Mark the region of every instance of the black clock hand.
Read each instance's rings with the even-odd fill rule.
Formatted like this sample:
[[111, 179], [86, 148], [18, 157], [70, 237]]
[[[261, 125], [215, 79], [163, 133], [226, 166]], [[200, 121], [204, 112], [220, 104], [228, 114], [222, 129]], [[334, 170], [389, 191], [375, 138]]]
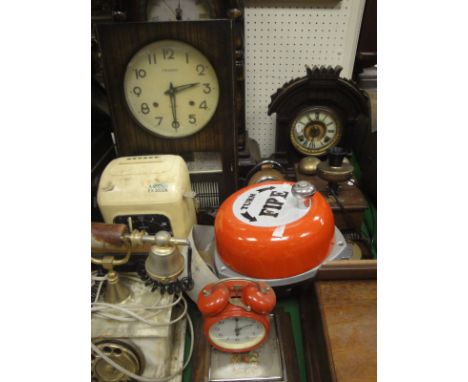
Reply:
[[178, 6], [175, 11], [176, 13], [176, 20], [182, 20], [182, 9], [180, 5], [180, 0], [179, 0], [178, 5]]
[[170, 95], [171, 93], [175, 93], [174, 94], [187, 89], [194, 87], [199, 85], [201, 83], [194, 83], [182, 85], [176, 87], [172, 86], [172, 82], [171, 85], [169, 89], [164, 92], [165, 95]]
[[175, 91], [172, 83], [171, 81], [169, 88], [164, 94], [169, 95], [171, 104], [171, 106], [173, 117], [172, 127], [175, 129], [179, 128], [180, 125], [178, 121], [177, 120], [176, 112], [176, 108]]
[[190, 83], [192, 84], [181, 85], [173, 88], [176, 93], [182, 91], [196, 86], [200, 84], [198, 83]]
[[239, 318], [235, 317], [235, 336], [238, 337], [240, 333], [240, 330], [238, 326], [238, 319]]
[[252, 323], [247, 325], [246, 325], [238, 328], [239, 333], [242, 329], [243, 329], [247, 327], [249, 327], [255, 324]]

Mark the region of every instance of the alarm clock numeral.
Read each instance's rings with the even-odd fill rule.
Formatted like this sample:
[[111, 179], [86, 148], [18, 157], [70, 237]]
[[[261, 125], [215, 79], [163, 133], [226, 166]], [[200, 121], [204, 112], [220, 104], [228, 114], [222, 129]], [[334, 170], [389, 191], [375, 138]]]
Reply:
[[197, 70], [198, 75], [205, 75], [205, 73], [206, 67], [204, 65], [200, 64], [199, 63], [196, 67], [196, 72]]
[[188, 65], [189, 61], [189, 53], [185, 53], [186, 62]]
[[166, 60], [174, 60], [174, 50], [170, 48], [163, 48], [163, 58]]
[[190, 124], [195, 124], [197, 122], [196, 117], [196, 115], [194, 114], [189, 114], [189, 120], [188, 120]]
[[133, 89], [133, 93], [137, 96], [139, 97], [141, 95], [142, 91], [142, 89], [140, 87], [136, 86]]
[[146, 71], [143, 69], [135, 69], [136, 79], [138, 79], [146, 77]]
[[207, 110], [208, 108], [206, 100], [204, 100], [200, 103], [199, 107], [200, 109], [204, 109]]

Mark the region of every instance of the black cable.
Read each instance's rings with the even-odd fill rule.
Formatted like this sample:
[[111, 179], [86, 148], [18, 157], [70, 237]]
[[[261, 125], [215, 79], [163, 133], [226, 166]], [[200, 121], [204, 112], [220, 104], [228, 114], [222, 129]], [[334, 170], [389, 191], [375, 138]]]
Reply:
[[[371, 246], [371, 242], [370, 238], [365, 237], [362, 233], [352, 228], [352, 231], [344, 235], [347, 240], [355, 241], [359, 241], [363, 242], [369, 247]], [[351, 218], [341, 202], [339, 200], [337, 195], [335, 191], [332, 187], [329, 187], [330, 195], [334, 198], [340, 209], [346, 222], [349, 227], [353, 227], [353, 222], [352, 224]]]
[[190, 244], [188, 245], [187, 262], [187, 276], [183, 278], [182, 278], [181, 282], [182, 286], [182, 290], [186, 291], [191, 290], [192, 290], [194, 286], [194, 282], [192, 276], [192, 248]]
[[149, 276], [143, 263], [140, 263], [137, 268], [137, 273], [140, 278], [145, 284], [145, 285], [150, 287], [152, 292], [159, 290], [161, 294], [165, 294], [166, 292], [169, 294], [179, 293], [182, 291], [187, 291], [192, 290], [194, 286], [194, 282], [192, 276], [192, 249], [191, 245], [188, 245], [187, 262], [187, 276], [179, 280], [170, 283], [164, 284], [153, 279]]

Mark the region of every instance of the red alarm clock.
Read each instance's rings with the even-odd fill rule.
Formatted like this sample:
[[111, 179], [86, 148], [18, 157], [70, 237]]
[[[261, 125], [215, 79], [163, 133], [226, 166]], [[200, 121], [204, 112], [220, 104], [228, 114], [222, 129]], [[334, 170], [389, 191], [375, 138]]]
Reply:
[[273, 310], [276, 303], [276, 297], [272, 288], [267, 283], [241, 279], [226, 279], [206, 285], [200, 292], [197, 303], [204, 319], [203, 329], [205, 335], [212, 346], [221, 351], [237, 353], [250, 351], [258, 347], [268, 338], [270, 327], [269, 313]]

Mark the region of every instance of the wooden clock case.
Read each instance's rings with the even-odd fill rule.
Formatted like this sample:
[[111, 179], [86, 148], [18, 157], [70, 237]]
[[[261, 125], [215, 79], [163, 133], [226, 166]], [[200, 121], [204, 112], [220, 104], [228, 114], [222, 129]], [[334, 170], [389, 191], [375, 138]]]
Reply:
[[[233, 25], [231, 20], [205, 20], [201, 21], [153, 22], [101, 24], [96, 26], [102, 54], [106, 88], [114, 127], [115, 139], [119, 156], [126, 156], [152, 154], [180, 154], [189, 161], [194, 152], [218, 152], [222, 160], [223, 180], [219, 185], [221, 202], [236, 189], [237, 179], [237, 131], [235, 111], [235, 61], [233, 55]], [[131, 115], [125, 100], [123, 80], [127, 65], [132, 56], [142, 47], [154, 41], [165, 39], [180, 40], [193, 46], [204, 54], [216, 70], [220, 88], [220, 95], [217, 108], [212, 118], [204, 128], [193, 135], [184, 138], [174, 139], [164, 138], [151, 133], [139, 125]]]
[[292, 121], [303, 110], [312, 106], [325, 106], [331, 108], [338, 114], [343, 126], [343, 134], [337, 145], [347, 148], [351, 148], [364, 138], [369, 125], [369, 100], [367, 95], [357, 87], [353, 81], [338, 77], [342, 69], [340, 66], [335, 67], [315, 66], [311, 68], [306, 67], [307, 75], [303, 77], [294, 79], [286, 83], [271, 96], [271, 102], [268, 108], [268, 116], [276, 112], [276, 130], [275, 151], [274, 158], [280, 161], [286, 160], [286, 165], [290, 167], [304, 156], [293, 147], [290, 137], [290, 129]]

